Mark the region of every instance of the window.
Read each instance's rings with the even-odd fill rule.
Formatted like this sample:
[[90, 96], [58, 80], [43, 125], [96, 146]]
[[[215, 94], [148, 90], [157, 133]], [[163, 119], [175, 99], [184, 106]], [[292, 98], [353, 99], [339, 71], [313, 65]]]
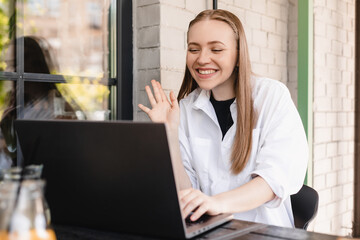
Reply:
[[52, 119], [97, 120], [132, 119], [132, 28], [131, 17], [132, 7], [131, 0], [115, 1], [117, 0], [0, 0], [0, 117], [1, 121], [0, 136], [0, 168], [6, 168], [9, 164], [18, 165], [22, 163], [21, 154], [17, 154], [18, 148], [12, 122], [17, 119]]

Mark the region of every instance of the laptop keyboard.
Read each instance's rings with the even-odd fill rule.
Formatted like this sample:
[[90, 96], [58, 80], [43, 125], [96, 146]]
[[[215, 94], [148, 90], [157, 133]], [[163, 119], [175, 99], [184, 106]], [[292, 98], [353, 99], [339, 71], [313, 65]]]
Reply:
[[188, 227], [198, 224], [206, 222], [210, 217], [211, 219], [211, 216], [206, 214], [202, 215], [200, 218], [195, 221], [190, 220], [190, 218], [192, 214], [191, 212], [186, 218], [185, 220], [186, 224], [187, 228]]

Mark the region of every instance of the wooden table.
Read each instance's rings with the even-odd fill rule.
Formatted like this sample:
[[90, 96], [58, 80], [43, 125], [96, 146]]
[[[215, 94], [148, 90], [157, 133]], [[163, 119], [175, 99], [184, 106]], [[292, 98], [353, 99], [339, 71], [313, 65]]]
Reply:
[[[229, 239], [252, 240], [273, 240], [277, 239], [286, 240], [339, 240], [352, 239], [343, 237], [312, 232], [300, 229], [286, 228], [262, 224], [257, 224], [258, 226], [255, 230], [242, 232], [241, 230], [237, 231], [239, 229], [245, 224], [255, 224], [253, 223], [236, 220], [232, 220], [232, 221], [216, 229], [201, 235], [196, 238], [197, 240], [214, 239]], [[54, 226], [57, 238], [57, 240], [124, 240], [149, 240], [160, 239], [155, 237], [140, 236], [131, 234], [108, 232], [78, 227], [60, 226]]]

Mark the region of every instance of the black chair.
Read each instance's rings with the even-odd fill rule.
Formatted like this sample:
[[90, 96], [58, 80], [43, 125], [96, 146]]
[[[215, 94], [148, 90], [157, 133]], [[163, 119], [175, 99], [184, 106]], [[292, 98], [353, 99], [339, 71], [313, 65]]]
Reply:
[[292, 206], [292, 210], [294, 218], [294, 223], [296, 228], [301, 228], [306, 230], [311, 220], [316, 216], [318, 208], [319, 197], [317, 191], [310, 187], [305, 185], [303, 185], [299, 192], [290, 196]]

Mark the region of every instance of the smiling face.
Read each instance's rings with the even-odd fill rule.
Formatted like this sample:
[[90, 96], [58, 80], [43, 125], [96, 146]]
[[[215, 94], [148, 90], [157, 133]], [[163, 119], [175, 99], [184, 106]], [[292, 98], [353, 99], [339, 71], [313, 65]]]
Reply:
[[202, 20], [191, 26], [188, 33], [188, 48], [186, 62], [188, 68], [192, 76], [200, 87], [205, 90], [211, 90], [215, 99], [218, 100], [226, 100], [235, 97], [234, 82], [237, 74], [234, 69], [237, 63], [237, 45], [234, 32], [228, 24], [222, 21], [216, 20]]

